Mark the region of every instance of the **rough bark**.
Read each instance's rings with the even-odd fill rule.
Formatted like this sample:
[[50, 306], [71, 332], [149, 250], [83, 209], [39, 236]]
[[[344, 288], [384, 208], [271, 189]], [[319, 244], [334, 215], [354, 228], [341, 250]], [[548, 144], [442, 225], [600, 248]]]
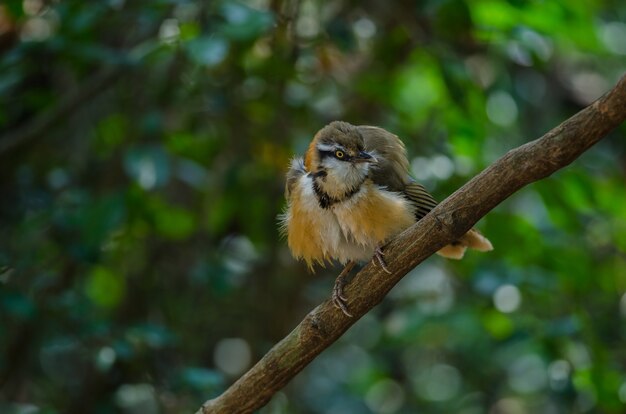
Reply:
[[569, 164], [626, 119], [626, 76], [623, 76], [615, 87], [592, 104], [536, 140], [525, 144], [508, 152], [441, 203], [420, 221], [402, 233], [385, 247], [385, 257], [392, 275], [370, 264], [359, 272], [345, 290], [349, 308], [355, 317], [350, 318], [334, 307], [329, 299], [311, 311], [295, 329], [276, 345], [254, 366], [221, 395], [205, 403], [196, 414], [223, 413], [249, 413], [263, 406], [300, 371], [319, 354], [336, 340], [363, 315], [377, 305], [404, 275], [443, 246], [466, 232], [489, 211], [523, 186], [546, 177]]

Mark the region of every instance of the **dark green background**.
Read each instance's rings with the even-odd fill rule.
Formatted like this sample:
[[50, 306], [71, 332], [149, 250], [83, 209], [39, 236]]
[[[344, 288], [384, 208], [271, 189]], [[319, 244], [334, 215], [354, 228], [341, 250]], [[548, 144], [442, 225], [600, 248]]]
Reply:
[[[0, 413], [193, 413], [205, 399], [216, 396], [293, 327], [315, 305], [328, 297], [337, 268], [322, 269], [313, 275], [292, 259], [277, 230], [276, 217], [284, 207], [283, 180], [289, 158], [303, 151], [316, 131], [333, 119], [382, 126], [404, 138], [415, 176], [441, 200], [508, 150], [543, 134], [608, 90], [626, 70], [626, 4], [622, 1], [425, 0], [388, 2], [368, 0], [148, 1], [8, 0], [0, 9]], [[622, 126], [566, 169], [513, 195], [477, 224], [496, 246], [492, 253], [469, 253], [461, 263], [432, 257], [407, 276], [385, 301], [310, 365], [266, 406], [261, 413], [621, 413], [626, 411], [626, 127]]]

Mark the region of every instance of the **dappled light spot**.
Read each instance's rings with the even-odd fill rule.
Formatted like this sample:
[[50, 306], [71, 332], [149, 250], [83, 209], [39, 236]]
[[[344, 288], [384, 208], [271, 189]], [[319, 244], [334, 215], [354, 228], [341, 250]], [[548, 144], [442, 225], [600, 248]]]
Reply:
[[394, 312], [386, 318], [384, 326], [387, 333], [393, 336], [397, 336], [402, 334], [409, 325], [409, 320], [408, 315], [404, 312]]
[[21, 39], [24, 41], [43, 41], [47, 39], [52, 35], [54, 31], [54, 27], [52, 21], [43, 17], [32, 17], [26, 21], [22, 28], [21, 33]]
[[313, 2], [303, 2], [300, 11], [296, 25], [296, 31], [298, 35], [304, 38], [310, 38], [316, 36], [320, 30], [320, 19], [318, 13], [318, 11]]
[[518, 114], [518, 110], [517, 105], [511, 95], [504, 91], [497, 91], [490, 94], [487, 100], [487, 105], [486, 107], [487, 115], [491, 122], [500, 126], [506, 127], [511, 125], [516, 121]]
[[375, 413], [382, 414], [389, 414], [397, 412], [403, 404], [405, 397], [405, 392], [401, 385], [390, 379], [384, 379], [377, 382], [372, 386], [370, 387], [365, 396], [366, 405]]
[[520, 305], [522, 300], [520, 291], [515, 285], [501, 285], [494, 293], [493, 298], [494, 306], [501, 312], [505, 313], [509, 313], [513, 312], [518, 309]]
[[427, 400], [434, 401], [445, 401], [450, 399], [457, 395], [460, 390], [462, 381], [459, 371], [453, 366], [445, 364], [435, 364], [425, 367], [420, 367], [415, 378], [415, 387], [418, 394]]
[[615, 21], [601, 25], [599, 30], [601, 39], [609, 51], [621, 55], [626, 55], [626, 23]]
[[294, 66], [296, 71], [297, 80], [307, 84], [312, 84], [320, 80], [321, 77], [318, 68], [320, 65], [320, 61], [316, 56], [311, 54], [306, 54], [308, 55], [299, 56], [296, 61]]
[[556, 391], [563, 391], [568, 385], [570, 380], [571, 368], [570, 364], [566, 361], [561, 359], [552, 362], [548, 367], [548, 371], [549, 381], [550, 387]]
[[503, 398], [498, 401], [493, 405], [489, 411], [489, 414], [530, 414], [530, 411], [526, 410], [522, 401], [516, 398]]
[[510, 59], [519, 65], [524, 66], [532, 66], [533, 63], [531, 54], [529, 52], [520, 42], [516, 41], [511, 41], [507, 46], [507, 53]]
[[376, 26], [374, 22], [366, 17], [363, 17], [354, 22], [353, 27], [355, 34], [359, 37], [364, 39], [368, 39], [372, 37], [376, 34]]
[[321, 115], [332, 118], [336, 118], [340, 116], [343, 112], [343, 107], [337, 96], [336, 91], [330, 88], [329, 90], [322, 92], [317, 99], [314, 100], [313, 104], [313, 108]]
[[44, 7], [44, 1], [42, 0], [23, 0], [22, 4], [22, 8], [25, 14], [30, 16], [34, 16], [40, 13]]
[[569, 83], [572, 90], [579, 103], [583, 105], [587, 105], [594, 101], [604, 93], [608, 87], [608, 84], [605, 78], [599, 73], [588, 71], [584, 71], [573, 74], [569, 78]]
[[140, 160], [139, 159], [137, 168], [138, 172], [137, 179], [140, 186], [146, 189], [150, 189], [154, 187], [157, 183], [157, 179], [156, 166], [152, 160], [144, 158]]
[[180, 35], [180, 29], [178, 19], [174, 18], [168, 18], [163, 21], [159, 29], [158, 35], [160, 40], [165, 43], [172, 43], [177, 40]]
[[201, 164], [189, 159], [180, 159], [176, 165], [176, 175], [180, 180], [197, 189], [203, 189], [208, 185], [210, 176], [206, 168]]
[[119, 388], [115, 394], [115, 401], [124, 413], [132, 414], [136, 413], [149, 414], [156, 414], [160, 412], [158, 403], [154, 388], [151, 384], [142, 383], [140, 384], [125, 384], [119, 387]]
[[251, 351], [248, 343], [244, 340], [240, 338], [226, 338], [221, 340], [216, 344], [214, 352], [214, 362], [217, 367], [226, 374], [230, 376], [236, 376], [242, 373], [249, 367], [251, 360]]
[[107, 372], [112, 366], [115, 362], [117, 358], [117, 354], [113, 348], [108, 346], [105, 346], [100, 349], [96, 356], [96, 366], [99, 371], [103, 372]]
[[471, 158], [467, 156], [463, 155], [456, 155], [454, 158], [454, 172], [461, 176], [466, 176], [470, 174], [474, 170], [475, 166], [475, 161]]
[[57, 190], [67, 185], [69, 181], [69, 175], [64, 169], [60, 168], [54, 168], [49, 172], [47, 177], [49, 186], [53, 189]]
[[576, 370], [585, 370], [590, 368], [592, 364], [590, 354], [587, 346], [580, 342], [571, 342], [567, 344], [566, 354], [568, 359], [572, 364]]
[[188, 53], [193, 60], [200, 64], [210, 67], [220, 64], [228, 55], [230, 48], [229, 43], [223, 38], [215, 36], [209, 37], [198, 37], [186, 44]]
[[[393, 290], [391, 294], [393, 298], [415, 301], [419, 311], [425, 314], [438, 315], [448, 312], [454, 304], [455, 299], [455, 295], [451, 280], [448, 274], [441, 267], [425, 264], [412, 270], [407, 277], [400, 281], [397, 287]], [[404, 323], [401, 313], [390, 319], [387, 324], [387, 328], [393, 331], [401, 330]]]
[[440, 180], [446, 180], [454, 173], [455, 167], [452, 161], [447, 156], [443, 155], [435, 155], [431, 160], [430, 171], [434, 177]]
[[448, 157], [442, 154], [431, 157], [431, 158], [419, 156], [412, 159], [411, 164], [411, 170], [416, 179], [422, 181], [426, 181], [434, 179], [439, 180], [446, 180], [454, 174], [455, 170], [455, 163]]
[[511, 365], [508, 369], [508, 378], [509, 384], [513, 390], [522, 394], [538, 392], [547, 386], [548, 378], [545, 365], [539, 356], [535, 354], [527, 354], [521, 356], [513, 361]]
[[312, 95], [311, 89], [307, 86], [299, 82], [294, 82], [292, 81], [287, 84], [285, 91], [285, 99], [288, 104], [292, 106], [298, 106], [306, 104]]
[[519, 37], [521, 42], [527, 50], [531, 51], [538, 58], [543, 61], [547, 61], [552, 56], [554, 48], [550, 40], [533, 30], [526, 28], [522, 28], [521, 33]]
[[490, 58], [485, 55], [473, 55], [465, 59], [465, 67], [473, 81], [482, 88], [485, 89], [492, 85], [496, 77], [496, 70]]
[[[248, 237], [237, 235], [235, 236], [230, 236], [224, 239], [221, 246], [222, 253], [224, 260], [224, 264], [228, 270], [234, 274], [242, 274], [247, 272], [251, 269], [253, 262], [257, 260], [259, 255], [254, 245]], [[235, 279], [241, 282], [244, 280]]]
[[163, 148], [159, 146], [140, 146], [131, 149], [125, 154], [124, 165], [127, 174], [136, 181], [139, 186], [146, 190], [151, 190], [166, 183], [169, 179], [170, 175], [170, 164], [168, 156]]

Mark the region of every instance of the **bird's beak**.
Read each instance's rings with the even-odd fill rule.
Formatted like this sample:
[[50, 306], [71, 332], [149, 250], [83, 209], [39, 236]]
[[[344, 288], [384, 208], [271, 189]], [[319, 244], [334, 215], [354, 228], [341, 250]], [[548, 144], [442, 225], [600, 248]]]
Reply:
[[376, 158], [369, 153], [364, 151], [360, 151], [354, 158], [353, 156], [353, 161], [356, 163], [377, 163], [378, 161]]

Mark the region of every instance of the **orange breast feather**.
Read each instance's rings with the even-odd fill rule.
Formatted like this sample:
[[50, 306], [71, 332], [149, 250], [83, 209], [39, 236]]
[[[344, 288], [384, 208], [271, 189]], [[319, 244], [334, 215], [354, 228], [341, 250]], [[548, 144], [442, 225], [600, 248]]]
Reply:
[[343, 204], [340, 208], [334, 209], [344, 233], [349, 233], [352, 239], [359, 244], [374, 246], [384, 242], [393, 236], [401, 232], [415, 222], [413, 210], [409, 202], [398, 194], [382, 190], [369, 181], [364, 184], [365, 190], [359, 197], [352, 202]]
[[322, 214], [333, 214], [317, 208], [316, 212], [309, 203], [303, 199], [302, 188], [299, 187], [295, 189], [290, 202], [287, 220], [288, 245], [293, 255], [306, 261], [307, 265], [311, 268], [315, 262], [323, 265], [324, 260], [328, 259], [327, 254], [328, 249], [325, 247], [323, 236], [320, 231], [324, 226], [321, 221], [331, 219], [334, 221], [334, 217], [321, 217]]

